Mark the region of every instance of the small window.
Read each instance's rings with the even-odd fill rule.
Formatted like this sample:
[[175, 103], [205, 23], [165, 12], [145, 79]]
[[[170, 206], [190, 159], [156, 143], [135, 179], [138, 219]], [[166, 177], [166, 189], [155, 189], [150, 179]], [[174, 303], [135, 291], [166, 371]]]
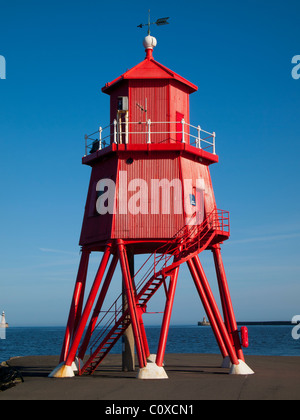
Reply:
[[124, 97], [126, 96], [122, 97], [118, 97], [118, 101], [117, 106], [118, 111], [128, 111], [128, 97]]
[[192, 206], [196, 206], [196, 198], [194, 194], [189, 194], [190, 199], [190, 203]]

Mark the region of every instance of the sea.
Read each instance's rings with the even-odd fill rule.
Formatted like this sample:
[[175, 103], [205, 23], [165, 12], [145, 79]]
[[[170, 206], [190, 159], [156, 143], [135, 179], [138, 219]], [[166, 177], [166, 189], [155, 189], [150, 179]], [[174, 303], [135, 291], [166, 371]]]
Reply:
[[[23, 356], [44, 355], [59, 355], [60, 353], [65, 331], [65, 327], [48, 327], [10, 327], [6, 329], [6, 339], [0, 339], [0, 362], [8, 360], [13, 357]], [[249, 347], [243, 349], [245, 355], [299, 356], [300, 356], [300, 345], [299, 332], [292, 334], [294, 325], [248, 325], [249, 337]], [[166, 353], [212, 353], [219, 354], [220, 352], [211, 328], [208, 326], [186, 325], [172, 325], [169, 330]], [[160, 326], [146, 326], [146, 330], [150, 351], [152, 353], [156, 353], [160, 334]], [[116, 354], [121, 354], [122, 348], [122, 343], [120, 339], [110, 352]]]

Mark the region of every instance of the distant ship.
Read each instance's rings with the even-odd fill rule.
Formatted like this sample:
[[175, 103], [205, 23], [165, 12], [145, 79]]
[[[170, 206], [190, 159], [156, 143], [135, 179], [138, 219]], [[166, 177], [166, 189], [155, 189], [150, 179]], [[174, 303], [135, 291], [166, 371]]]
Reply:
[[208, 320], [207, 321], [206, 317], [203, 317], [203, 318], [202, 322], [198, 322], [198, 326], [210, 326], [210, 324]]
[[8, 323], [6, 323], [5, 317], [5, 313], [3, 310], [0, 324], [0, 328], [7, 328], [9, 327]]

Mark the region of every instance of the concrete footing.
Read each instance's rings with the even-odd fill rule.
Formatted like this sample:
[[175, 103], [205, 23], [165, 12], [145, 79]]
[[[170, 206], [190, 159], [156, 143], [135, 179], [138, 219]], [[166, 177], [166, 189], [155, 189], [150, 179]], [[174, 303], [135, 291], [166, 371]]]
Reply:
[[240, 375], [247, 375], [254, 374], [254, 372], [244, 361], [240, 360], [238, 365], [232, 365], [229, 373], [231, 374]]
[[166, 373], [164, 368], [161, 366], [157, 366], [156, 363], [150, 362], [144, 368], [140, 368], [138, 372], [137, 377], [139, 379], [168, 379], [168, 377]]
[[72, 366], [68, 366], [64, 364], [64, 362], [60, 364], [49, 374], [50, 379], [51, 378], [67, 378], [74, 377], [75, 375]]

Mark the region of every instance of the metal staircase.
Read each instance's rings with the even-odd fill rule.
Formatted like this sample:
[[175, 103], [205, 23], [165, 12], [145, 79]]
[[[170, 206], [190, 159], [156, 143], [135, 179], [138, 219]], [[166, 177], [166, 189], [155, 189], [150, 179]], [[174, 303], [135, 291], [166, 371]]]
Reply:
[[[150, 263], [150, 267], [142, 277], [136, 286], [136, 305], [143, 310], [151, 298], [157, 291], [176, 267], [199, 253], [210, 246], [217, 237], [217, 243], [229, 237], [229, 213], [222, 210], [214, 209], [200, 225], [186, 225], [179, 230], [169, 242], [158, 249], [152, 254], [148, 258], [143, 265], [135, 275], [134, 278], [137, 284], [137, 279], [143, 267]], [[79, 375], [85, 373], [92, 374], [126, 330], [131, 323], [131, 321], [128, 309], [123, 312], [122, 297], [122, 293], [119, 296], [100, 320], [94, 330], [95, 336], [90, 344], [90, 356], [86, 362], [79, 370]], [[96, 334], [98, 325], [101, 330]]]

